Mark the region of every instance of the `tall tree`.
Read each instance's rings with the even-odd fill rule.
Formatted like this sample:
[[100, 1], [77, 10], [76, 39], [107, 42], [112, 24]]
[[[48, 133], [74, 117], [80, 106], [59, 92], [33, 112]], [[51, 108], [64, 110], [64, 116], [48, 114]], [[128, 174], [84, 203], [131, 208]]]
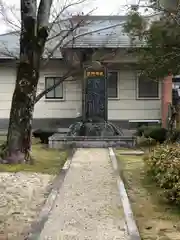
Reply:
[[[134, 53], [138, 58], [139, 68], [142, 70], [141, 73], [155, 80], [159, 80], [170, 74], [174, 75], [179, 74], [180, 70], [180, 25], [179, 25], [176, 13], [173, 14], [165, 10], [160, 8], [157, 4], [158, 1], [150, 0], [147, 5], [140, 4], [134, 8], [129, 11], [127, 21], [124, 27], [125, 32], [128, 33], [132, 40], [132, 45], [134, 48]], [[176, 118], [176, 122], [180, 124], [180, 115], [179, 106], [176, 106], [177, 111]], [[142, 14], [142, 8], [146, 8], [146, 14]], [[147, 14], [149, 10], [151, 10], [151, 14]], [[176, 126], [179, 128], [180, 126]]]
[[[75, 23], [71, 20], [72, 16], [69, 16], [67, 21], [68, 25], [66, 31], [62, 30], [62, 22], [67, 19], [67, 9], [72, 6], [81, 4], [85, 2], [85, 0], [77, 0], [77, 2], [68, 4], [59, 11], [55, 10], [55, 18], [54, 15], [52, 24], [49, 23], [53, 13], [51, 11], [53, 0], [41, 0], [38, 7], [36, 0], [21, 0], [21, 7], [20, 50], [20, 55], [18, 59], [16, 82], [12, 100], [7, 141], [2, 147], [3, 149], [3, 159], [8, 163], [21, 163], [29, 160], [29, 154], [31, 147], [31, 135], [33, 114], [35, 103], [39, 101], [43, 96], [57, 86], [63, 81], [70, 76], [75, 76], [83, 69], [81, 64], [84, 60], [84, 54], [86, 59], [93, 60], [93, 55], [97, 61], [98, 52], [97, 49], [91, 49], [83, 51], [76, 53], [69, 52], [64, 50], [68, 44], [72, 47], [75, 39], [82, 36], [103, 30], [106, 28], [112, 28], [112, 26], [108, 26], [104, 28], [80, 34], [76, 34], [76, 29], [84, 24], [84, 20], [79, 19]], [[45, 49], [45, 45], [48, 41], [52, 41], [59, 42], [49, 51], [48, 49], [48, 56], [45, 62], [45, 64], [57, 49], [61, 49], [62, 52], [68, 66], [68, 70], [55, 85], [46, 89], [37, 95], [37, 88], [43, 53]], [[106, 55], [99, 54], [101, 55], [98, 59], [102, 61], [114, 57], [115, 51]], [[1, 10], [5, 19], [9, 24], [14, 26], [14, 22], [8, 19], [4, 8], [4, 4], [1, 4]], [[59, 29], [57, 32], [51, 31], [55, 23]], [[77, 58], [77, 62], [71, 59], [75, 57]], [[12, 53], [7, 52], [9, 56]], [[72, 54], [73, 56], [69, 58]]]
[[135, 54], [137, 55], [139, 60], [139, 64], [145, 74], [151, 77], [160, 78], [167, 76], [170, 70], [175, 75], [179, 70], [180, 66], [179, 62], [180, 54], [180, 27], [177, 23], [175, 18], [173, 18], [171, 14], [159, 11], [159, 13], [155, 12], [149, 16], [143, 16], [137, 10], [131, 10], [128, 14], [128, 19], [124, 27], [125, 32], [129, 34], [132, 40], [132, 46], [137, 46], [136, 43], [142, 47], [140, 48], [138, 47], [134, 49]]
[[[9, 163], [21, 163], [28, 160], [31, 146], [31, 135], [34, 106], [37, 101], [47, 92], [51, 90], [50, 88], [37, 96], [37, 88], [39, 77], [42, 55], [44, 51], [46, 42], [48, 38], [51, 26], [49, 22], [53, 0], [40, 0], [39, 6], [37, 7], [37, 0], [21, 0], [21, 18], [20, 41], [20, 50], [19, 61], [18, 63], [15, 87], [12, 99], [7, 140], [6, 144], [3, 147], [3, 151], [4, 159]], [[63, 36], [55, 48], [54, 51], [59, 47], [61, 42], [72, 33], [73, 29], [71, 29]], [[61, 81], [73, 74], [73, 71], [69, 71], [62, 77]], [[67, 7], [66, 5], [64, 9], [57, 14], [56, 21], [58, 23], [58, 19]], [[84, 1], [78, 1], [78, 3], [82, 3]], [[57, 34], [60, 37], [61, 32]], [[57, 86], [60, 82], [56, 84]], [[75, 26], [79, 25], [79, 23]]]
[[30, 143], [32, 123], [34, 106], [36, 97], [37, 87], [39, 76], [40, 65], [40, 61], [48, 34], [50, 12], [52, 3], [52, 0], [41, 0], [37, 12], [37, 4], [36, 0], [21, 0], [21, 24], [20, 47], [20, 54], [19, 63], [17, 68], [17, 72], [15, 88], [13, 95], [10, 116], [8, 133], [7, 138], [7, 144], [5, 154], [6, 159], [10, 162], [22, 162], [26, 158], [31, 146]]

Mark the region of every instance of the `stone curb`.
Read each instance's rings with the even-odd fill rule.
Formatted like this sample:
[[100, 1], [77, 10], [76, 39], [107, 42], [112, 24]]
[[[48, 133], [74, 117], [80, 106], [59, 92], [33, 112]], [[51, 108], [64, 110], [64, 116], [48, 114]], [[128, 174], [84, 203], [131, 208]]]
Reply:
[[131, 206], [126, 190], [123, 182], [120, 176], [118, 165], [117, 161], [116, 156], [113, 149], [111, 148], [109, 148], [109, 154], [116, 176], [117, 180], [117, 184], [119, 193], [124, 211], [125, 219], [127, 226], [128, 233], [130, 237], [130, 240], [141, 240], [141, 239], [138, 228], [135, 221], [134, 216], [132, 211]]
[[130, 155], [128, 156], [133, 155], [140, 156], [144, 155], [144, 151], [123, 151], [122, 150], [121, 155]]
[[55, 202], [56, 199], [59, 193], [59, 191], [64, 181], [66, 175], [70, 167], [72, 160], [74, 154], [76, 150], [73, 149], [70, 153], [69, 151], [69, 155], [63, 167], [60, 172], [60, 174], [56, 176], [54, 180], [53, 179], [52, 187], [49, 194], [48, 193], [48, 197], [45, 202], [39, 214], [37, 219], [33, 222], [30, 228], [31, 230], [27, 233], [26, 231], [26, 235], [24, 239], [25, 240], [38, 240], [42, 230], [43, 230], [45, 224], [54, 206]]

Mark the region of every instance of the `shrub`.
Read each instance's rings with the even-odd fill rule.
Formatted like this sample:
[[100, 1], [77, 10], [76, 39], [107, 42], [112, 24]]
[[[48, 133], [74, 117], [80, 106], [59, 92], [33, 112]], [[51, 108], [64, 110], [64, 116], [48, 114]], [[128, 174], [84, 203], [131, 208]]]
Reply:
[[46, 129], [42, 130], [44, 129], [36, 129], [38, 130], [33, 131], [33, 135], [35, 138], [39, 138], [41, 141], [41, 143], [48, 144], [48, 138], [51, 136], [56, 132], [51, 130]]
[[135, 135], [141, 137], [144, 135], [144, 131], [149, 127], [144, 125], [143, 125], [139, 127], [138, 127], [136, 132]]
[[167, 129], [163, 128], [162, 127], [157, 125], [158, 126], [146, 126], [142, 125], [144, 126], [139, 127], [137, 130], [135, 135], [140, 137], [144, 136], [146, 138], [150, 138], [156, 140], [156, 142], [162, 143], [166, 140], [167, 134]]
[[160, 143], [162, 143], [166, 140], [167, 134], [167, 129], [160, 127], [155, 126], [153, 127], [148, 127], [146, 130], [145, 128], [144, 135], [146, 138], [151, 138], [155, 140]]
[[149, 155], [144, 158], [145, 165], [148, 173], [150, 174], [157, 184], [163, 191], [163, 195], [165, 199], [176, 204], [180, 205], [180, 145], [175, 144], [177, 145], [158, 145], [154, 148], [151, 151]]
[[154, 139], [150, 138], [146, 138], [143, 136], [141, 137], [137, 137], [136, 144], [138, 147], [148, 147], [156, 145], [156, 141]]
[[180, 130], [178, 129], [174, 129], [172, 134], [170, 138], [171, 142], [173, 142], [171, 143], [180, 142]]

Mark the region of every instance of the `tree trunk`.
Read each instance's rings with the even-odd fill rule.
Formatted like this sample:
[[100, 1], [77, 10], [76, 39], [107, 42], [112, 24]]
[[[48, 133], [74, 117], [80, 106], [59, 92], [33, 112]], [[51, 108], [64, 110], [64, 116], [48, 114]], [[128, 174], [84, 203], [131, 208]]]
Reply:
[[9, 127], [8, 131], [7, 142], [3, 150], [3, 158], [6, 163], [22, 163], [28, 160], [29, 153], [31, 146], [31, 138], [32, 122], [35, 102], [36, 100], [37, 85], [39, 80], [40, 62], [41, 58], [48, 35], [48, 30], [50, 11], [52, 3], [52, 0], [41, 0], [37, 12], [37, 0], [21, 0], [21, 26], [20, 49], [20, 61], [19, 65], [17, 69], [17, 73], [15, 89], [13, 95], [10, 116]]
[[38, 72], [32, 72], [31, 68], [31, 64], [26, 64], [20, 63], [18, 68], [17, 79], [15, 88], [13, 96], [11, 109], [9, 126], [7, 140], [7, 154], [6, 161], [9, 163], [21, 163], [26, 160], [31, 147], [31, 134], [33, 114], [36, 95], [37, 86], [38, 80]]
[[178, 103], [176, 107], [176, 129], [180, 130], [180, 103]]
[[17, 73], [15, 89], [13, 95], [10, 116], [9, 126], [7, 140], [7, 146], [5, 152], [5, 158], [6, 162], [11, 163], [20, 163], [24, 162], [30, 150], [31, 144], [31, 134], [32, 122], [34, 107], [39, 76], [40, 58], [41, 54], [40, 47], [37, 40], [36, 13], [36, 0], [30, 2], [27, 0], [21, 0], [21, 25], [20, 48], [20, 60], [19, 65], [17, 69]]

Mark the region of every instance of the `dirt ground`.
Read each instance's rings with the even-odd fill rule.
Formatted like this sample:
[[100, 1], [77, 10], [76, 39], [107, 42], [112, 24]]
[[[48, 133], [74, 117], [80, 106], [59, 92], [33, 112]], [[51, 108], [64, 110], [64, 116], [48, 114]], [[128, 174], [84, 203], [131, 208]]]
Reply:
[[29, 228], [31, 224], [35, 219], [40, 209], [46, 198], [47, 188], [48, 184], [52, 181], [52, 176], [46, 174], [26, 173], [18, 172], [20, 173], [0, 173], [0, 239], [17, 240], [23, 240], [23, 231], [27, 228]]
[[[49, 149], [40, 144], [33, 144], [32, 153], [35, 160], [34, 165], [24, 164], [12, 165], [4, 164], [0, 164], [0, 240], [24, 240], [23, 234], [26, 229], [28, 230], [32, 223], [36, 218], [48, 195], [49, 190], [52, 182], [55, 177], [60, 171], [67, 157], [66, 152]], [[1, 143], [1, 137], [0, 140]]]

